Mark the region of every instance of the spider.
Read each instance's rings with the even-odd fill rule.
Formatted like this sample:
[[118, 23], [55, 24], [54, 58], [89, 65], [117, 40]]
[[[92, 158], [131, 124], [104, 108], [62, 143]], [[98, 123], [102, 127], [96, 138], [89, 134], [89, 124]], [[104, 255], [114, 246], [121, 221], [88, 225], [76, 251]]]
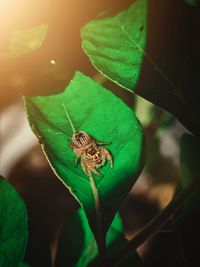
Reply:
[[91, 176], [92, 172], [97, 175], [100, 176], [104, 176], [95, 169], [102, 167], [101, 166], [105, 165], [106, 161], [106, 159], [110, 161], [110, 165], [111, 169], [113, 166], [113, 162], [112, 157], [109, 151], [103, 147], [101, 146], [110, 144], [111, 143], [103, 142], [99, 142], [95, 140], [95, 139], [85, 132], [83, 131], [78, 131], [73, 134], [72, 139], [70, 146], [73, 151], [76, 155], [75, 156], [75, 166], [77, 166], [78, 162], [79, 158], [80, 159], [80, 163], [83, 170], [87, 176]]

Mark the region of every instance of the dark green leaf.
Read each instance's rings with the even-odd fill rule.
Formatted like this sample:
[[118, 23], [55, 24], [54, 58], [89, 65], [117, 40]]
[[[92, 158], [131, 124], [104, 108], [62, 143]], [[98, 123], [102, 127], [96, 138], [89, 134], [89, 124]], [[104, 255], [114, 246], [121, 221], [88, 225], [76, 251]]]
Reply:
[[146, 13], [147, 9], [147, 0], [136, 0], [132, 6], [128, 9], [119, 13], [117, 16], [100, 20], [90, 22], [82, 29], [81, 33], [83, 41], [82, 44], [84, 50], [89, 57], [92, 63], [99, 71], [124, 88], [134, 90], [140, 74], [141, 66], [143, 59], [143, 52], [146, 41], [146, 21], [147, 17]]
[[51, 96], [33, 97], [26, 97], [25, 100], [29, 121], [31, 126], [43, 144], [42, 147], [51, 165], [64, 184], [69, 188], [72, 193], [78, 200], [85, 210], [94, 234], [96, 234], [96, 215], [94, 199], [89, 179], [82, 169], [80, 164], [76, 169], [74, 163], [74, 155], [68, 143], [68, 139], [72, 137], [72, 130], [65, 111], [67, 110], [72, 120], [76, 130], [83, 130], [92, 136], [97, 140], [107, 142], [112, 142], [112, 144], [106, 147], [112, 154], [115, 168], [111, 169], [108, 163], [99, 170], [105, 177], [94, 176], [94, 180], [99, 194], [101, 205], [101, 215], [104, 234], [106, 232], [116, 212], [136, 180], [141, 169], [143, 140], [142, 128], [133, 111], [129, 108], [118, 98], [91, 79], [82, 74], [77, 72], [74, 78], [63, 93]]
[[[107, 234], [106, 243], [107, 243], [108, 257], [109, 257], [118, 252], [122, 246], [123, 247], [128, 241], [124, 238], [124, 230], [122, 222], [120, 217], [118, 213], [117, 213], [114, 218]], [[137, 252], [133, 252], [118, 265], [120, 267], [127, 267], [131, 266], [138, 267], [142, 267], [143, 265], [141, 260]], [[97, 255], [95, 255], [95, 258], [91, 261], [89, 265], [90, 267], [94, 267], [98, 266], [99, 261]]]
[[185, 0], [183, 1], [189, 5], [193, 6], [197, 6], [199, 2], [199, 0]]
[[23, 55], [36, 50], [41, 47], [46, 37], [48, 30], [48, 24], [44, 24], [38, 26], [22, 30], [16, 31], [12, 33], [10, 42], [9, 44], [8, 51], [4, 53], [0, 53], [0, 58], [16, 58]]
[[18, 194], [8, 181], [0, 177], [0, 266], [2, 267], [7, 266], [12, 267], [16, 267], [20, 263], [23, 258], [27, 240], [28, 236], [27, 221], [27, 212], [25, 206], [23, 202]]
[[185, 134], [182, 136], [181, 143], [181, 152], [180, 156], [181, 172], [181, 179], [183, 187], [184, 188], [188, 186], [192, 181], [200, 176], [200, 152], [199, 154], [200, 147], [200, 143], [196, 138], [189, 134]]
[[26, 264], [28, 263], [22, 262], [17, 266], [20, 267], [30, 267], [30, 265]]
[[[181, 140], [181, 152], [180, 156], [181, 172], [181, 180], [183, 188], [187, 187], [194, 179], [199, 179], [200, 177], [200, 156], [199, 152], [200, 148], [200, 143], [196, 138], [189, 134], [184, 134]], [[192, 195], [186, 203], [182, 210], [181, 216], [183, 217], [187, 216], [196, 209], [198, 209], [200, 204], [200, 190], [196, 190]]]
[[[198, 189], [192, 194], [191, 194], [180, 211], [175, 217], [172, 222], [171, 227], [175, 231], [174, 234], [175, 235], [179, 251], [181, 251], [180, 256], [179, 256], [183, 266], [199, 266], [199, 255], [198, 257], [199, 249], [198, 241], [199, 239], [199, 234], [200, 212], [200, 190]], [[199, 141], [193, 136], [189, 134], [183, 134], [181, 141], [181, 152], [180, 156], [181, 172], [181, 183], [183, 188], [187, 187], [194, 179], [200, 179], [200, 157], [199, 153], [200, 145]]]
[[[189, 134], [184, 134], [181, 139], [180, 150], [180, 156], [181, 178], [181, 185], [183, 189], [187, 187], [193, 180], [198, 178], [199, 180], [200, 174], [200, 157], [199, 153], [200, 145], [199, 141], [193, 136]], [[198, 189], [189, 197], [180, 211], [175, 218], [173, 224], [177, 227], [183, 223], [184, 223], [184, 220], [189, 218], [193, 212], [199, 212], [200, 200], [200, 190]]]
[[85, 266], [94, 258], [97, 253], [97, 246], [93, 235], [88, 224], [88, 222], [83, 209], [79, 209], [64, 226], [60, 235], [57, 252], [56, 259], [56, 267], [75, 266]]
[[[84, 210], [80, 209], [65, 225], [60, 235], [60, 238], [58, 243], [58, 247], [56, 259], [56, 267], [74, 266], [75, 267], [85, 267], [91, 264], [94, 266], [98, 266], [98, 251], [94, 237], [90, 229]], [[111, 225], [107, 235], [107, 243], [109, 255], [117, 251], [118, 248], [127, 242], [123, 236], [123, 226], [119, 214], [117, 214], [114, 219]], [[130, 256], [127, 262], [127, 259], [121, 266], [131, 266], [131, 262], [135, 267], [142, 266], [138, 255], [135, 253]]]

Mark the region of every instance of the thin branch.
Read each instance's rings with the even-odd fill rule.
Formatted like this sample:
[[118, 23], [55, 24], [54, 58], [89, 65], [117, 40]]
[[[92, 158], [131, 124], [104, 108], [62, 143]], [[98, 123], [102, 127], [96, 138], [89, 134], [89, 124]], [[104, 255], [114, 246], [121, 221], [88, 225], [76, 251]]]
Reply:
[[62, 99], [61, 102], [62, 107], [63, 105], [64, 111], [69, 122], [73, 132], [74, 134], [76, 132], [75, 128], [70, 116], [64, 103]]
[[101, 212], [99, 195], [93, 178], [92, 175], [89, 175], [90, 182], [93, 193], [94, 198], [95, 202], [96, 215], [97, 223], [97, 243], [99, 251], [100, 262], [101, 266], [107, 266], [106, 261], [107, 263], [107, 253], [106, 246], [105, 235], [102, 228], [102, 223]]
[[195, 191], [200, 187], [200, 176], [199, 179], [196, 179], [184, 190], [174, 199], [156, 216], [137, 233], [122, 249], [111, 258], [109, 260], [109, 266], [116, 266], [123, 260], [132, 252], [134, 251], [148, 239], [157, 233], [169, 220], [183, 205], [188, 198]]

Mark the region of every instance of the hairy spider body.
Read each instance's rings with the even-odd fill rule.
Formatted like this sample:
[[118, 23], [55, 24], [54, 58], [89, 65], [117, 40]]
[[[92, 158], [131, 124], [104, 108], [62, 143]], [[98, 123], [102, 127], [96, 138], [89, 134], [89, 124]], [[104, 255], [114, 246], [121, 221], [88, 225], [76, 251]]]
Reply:
[[84, 131], [78, 131], [73, 134], [72, 139], [70, 146], [76, 155], [75, 156], [75, 163], [77, 166], [78, 160], [79, 159], [80, 159], [80, 163], [83, 170], [86, 174], [86, 175], [91, 176], [92, 172], [98, 176], [102, 176], [96, 169], [101, 167], [105, 165], [107, 159], [108, 160], [110, 161], [110, 165], [111, 169], [113, 166], [113, 162], [112, 157], [109, 151], [103, 147], [102, 146], [110, 143], [103, 142], [99, 142], [97, 141]]

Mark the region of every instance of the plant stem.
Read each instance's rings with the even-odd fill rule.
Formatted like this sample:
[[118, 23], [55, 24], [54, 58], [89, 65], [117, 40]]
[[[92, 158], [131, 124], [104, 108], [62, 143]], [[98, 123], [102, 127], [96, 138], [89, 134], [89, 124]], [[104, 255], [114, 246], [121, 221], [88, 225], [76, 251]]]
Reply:
[[76, 129], [75, 128], [72, 120], [64, 103], [62, 99], [61, 104], [64, 110], [66, 116], [68, 120], [71, 127], [73, 133], [77, 132], [76, 131]]
[[99, 251], [100, 262], [101, 266], [107, 266], [107, 254], [105, 236], [102, 227], [101, 212], [99, 195], [93, 178], [91, 174], [89, 177], [91, 186], [92, 189], [95, 202], [96, 215], [97, 225], [97, 243]]
[[195, 191], [200, 187], [200, 176], [199, 179], [196, 179], [184, 190], [175, 198], [159, 213], [147, 224], [137, 233], [135, 235], [120, 251], [111, 258], [109, 260], [109, 266], [116, 266], [132, 252], [134, 251], [148, 239], [157, 233], [169, 220], [183, 205], [184, 203], [189, 197]]

